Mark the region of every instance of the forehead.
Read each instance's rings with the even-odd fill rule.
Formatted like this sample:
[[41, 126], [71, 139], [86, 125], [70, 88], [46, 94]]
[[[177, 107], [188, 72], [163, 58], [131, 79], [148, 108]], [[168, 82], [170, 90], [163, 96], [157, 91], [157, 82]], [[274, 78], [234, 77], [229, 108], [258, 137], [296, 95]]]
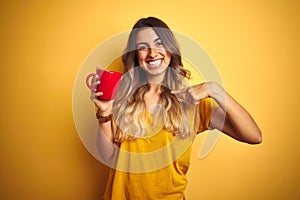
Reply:
[[154, 28], [148, 27], [143, 29], [138, 32], [136, 38], [136, 42], [139, 43], [143, 42], [150, 43], [157, 39], [158, 37], [159, 39], [159, 37], [153, 29]]

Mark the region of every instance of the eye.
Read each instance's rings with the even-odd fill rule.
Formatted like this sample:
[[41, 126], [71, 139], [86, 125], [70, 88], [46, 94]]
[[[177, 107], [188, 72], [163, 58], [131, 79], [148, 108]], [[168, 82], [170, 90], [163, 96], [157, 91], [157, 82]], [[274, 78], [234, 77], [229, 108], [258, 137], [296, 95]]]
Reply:
[[164, 44], [160, 41], [157, 41], [156, 44], [157, 47], [162, 47], [163, 45]]
[[156, 41], [154, 45], [155, 45], [155, 48], [162, 50], [164, 49], [164, 44], [159, 40], [157, 41]]
[[137, 50], [142, 51], [144, 51], [148, 49], [148, 46], [145, 44], [141, 44], [137, 45]]

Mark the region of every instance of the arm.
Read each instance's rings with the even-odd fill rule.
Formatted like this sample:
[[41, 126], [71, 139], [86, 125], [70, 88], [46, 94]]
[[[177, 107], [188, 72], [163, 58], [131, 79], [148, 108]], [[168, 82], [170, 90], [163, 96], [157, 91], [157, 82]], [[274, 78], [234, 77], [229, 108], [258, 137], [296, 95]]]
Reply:
[[187, 100], [192, 103], [197, 104], [201, 99], [209, 97], [213, 98], [217, 102], [220, 107], [219, 107], [212, 111], [213, 114], [211, 120], [210, 124], [211, 128], [215, 128], [232, 137], [237, 140], [248, 143], [252, 144], [256, 144], [261, 143], [262, 139], [262, 135], [260, 130], [253, 119], [247, 111], [237, 102], [218, 84], [214, 82], [209, 82], [196, 85], [180, 90], [172, 91], [173, 94], [186, 93], [187, 95]]
[[[98, 145], [97, 143], [100, 153], [100, 154], [105, 161], [109, 161], [113, 156], [115, 151], [115, 147], [116, 147], [113, 142], [113, 140], [112, 127], [111, 129], [112, 124], [111, 119], [110, 121], [104, 122], [99, 122], [98, 133]], [[98, 113], [102, 116], [107, 116], [110, 114], [105, 114], [100, 112]]]
[[[211, 97], [217, 102], [220, 107], [213, 111], [213, 114], [211, 120], [210, 126], [219, 130], [237, 140], [248, 143], [253, 144], [257, 144], [261, 143], [262, 139], [262, 135], [260, 130], [256, 124], [254, 120], [249, 113], [222, 88], [219, 84], [213, 83], [208, 83], [209, 92]], [[223, 118], [224, 124], [220, 122]]]
[[[103, 159], [106, 161], [110, 160], [113, 156], [115, 151], [116, 146], [113, 142], [113, 137], [111, 125], [112, 125], [111, 119], [110, 121], [104, 122], [99, 122], [98, 131], [98, 148]], [[97, 98], [104, 94], [101, 92], [97, 92], [91, 91], [91, 99], [96, 106], [98, 110], [97, 113], [101, 116], [107, 116], [111, 114], [112, 112], [112, 107], [113, 101], [108, 101], [100, 100]], [[92, 85], [96, 85], [99, 84], [98, 77], [97, 75], [92, 81]], [[96, 71], [101, 70], [99, 69], [101, 68], [97, 67]]]

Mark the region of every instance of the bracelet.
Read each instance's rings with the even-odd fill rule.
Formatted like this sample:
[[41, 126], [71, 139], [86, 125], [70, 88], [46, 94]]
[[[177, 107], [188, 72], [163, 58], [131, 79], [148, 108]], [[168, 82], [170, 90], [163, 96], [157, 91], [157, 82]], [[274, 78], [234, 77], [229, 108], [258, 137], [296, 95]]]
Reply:
[[112, 120], [112, 114], [111, 114], [107, 116], [101, 116], [98, 118], [98, 122], [100, 123], [104, 123]]
[[111, 114], [107, 116], [102, 116], [98, 113], [100, 112], [97, 112], [96, 115], [97, 118], [99, 123], [104, 123], [112, 120], [112, 114]]

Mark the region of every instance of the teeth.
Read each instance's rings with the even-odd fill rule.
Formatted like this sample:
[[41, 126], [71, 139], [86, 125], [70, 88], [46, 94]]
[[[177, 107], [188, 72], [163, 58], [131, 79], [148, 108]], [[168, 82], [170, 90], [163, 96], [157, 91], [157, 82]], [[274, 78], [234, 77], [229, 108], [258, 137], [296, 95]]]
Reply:
[[161, 64], [161, 60], [159, 59], [160, 60], [150, 61], [149, 64], [155, 66]]

